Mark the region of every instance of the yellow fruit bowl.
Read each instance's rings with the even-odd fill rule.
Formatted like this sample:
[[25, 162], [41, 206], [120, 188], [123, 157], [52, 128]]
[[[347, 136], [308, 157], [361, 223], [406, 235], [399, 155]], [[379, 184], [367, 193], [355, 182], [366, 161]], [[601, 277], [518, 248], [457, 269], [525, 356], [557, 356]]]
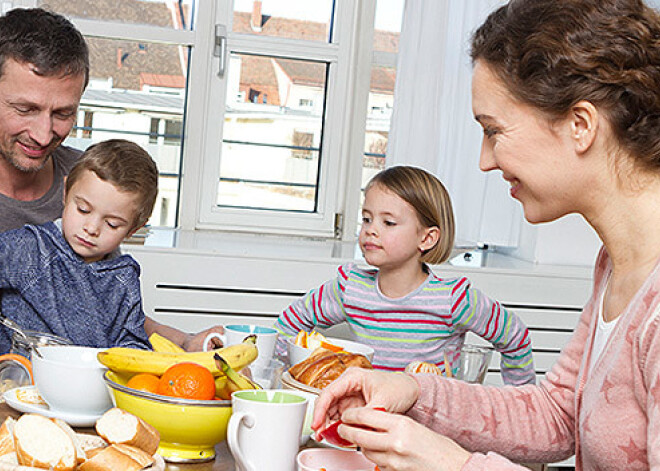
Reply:
[[129, 388], [125, 384], [129, 378], [108, 370], [103, 377], [110, 391], [114, 405], [143, 419], [158, 430], [161, 441], [157, 452], [167, 461], [181, 463], [208, 461], [215, 458], [215, 445], [226, 439], [227, 427], [232, 411], [230, 400], [197, 400], [169, 397]]

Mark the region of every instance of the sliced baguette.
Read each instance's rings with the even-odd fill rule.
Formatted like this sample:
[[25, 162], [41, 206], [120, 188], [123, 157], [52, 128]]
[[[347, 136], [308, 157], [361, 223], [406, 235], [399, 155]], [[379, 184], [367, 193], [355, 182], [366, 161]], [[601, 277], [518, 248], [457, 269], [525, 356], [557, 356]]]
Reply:
[[63, 430], [64, 430], [71, 439], [75, 449], [76, 455], [76, 460], [77, 464], [84, 462], [87, 458], [86, 453], [82, 447], [82, 445], [75, 431], [64, 421], [58, 418], [51, 419]]
[[77, 468], [80, 471], [113, 471], [117, 470], [128, 471], [138, 471], [150, 466], [154, 463], [154, 458], [146, 452], [138, 448], [127, 445], [113, 444], [96, 453]]
[[14, 440], [13, 435], [13, 431], [16, 421], [13, 417], [9, 416], [5, 420], [0, 427], [0, 457], [9, 453], [14, 454], [15, 450]]
[[24, 414], [15, 422], [13, 432], [18, 462], [22, 465], [59, 471], [71, 471], [76, 468], [77, 462], [75, 445], [68, 433], [53, 420], [37, 414]]
[[118, 408], [113, 408], [104, 413], [97, 421], [95, 427], [98, 434], [111, 444], [123, 444], [132, 446], [140, 449], [151, 455], [155, 453], [158, 447], [160, 439], [158, 431], [152, 426], [140, 418], [130, 413]]

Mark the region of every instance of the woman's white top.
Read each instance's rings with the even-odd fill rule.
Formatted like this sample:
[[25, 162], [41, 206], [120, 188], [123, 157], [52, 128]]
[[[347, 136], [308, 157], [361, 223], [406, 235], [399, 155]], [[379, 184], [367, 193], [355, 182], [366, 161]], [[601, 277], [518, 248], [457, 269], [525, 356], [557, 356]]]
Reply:
[[611, 321], [605, 322], [603, 314], [604, 296], [607, 289], [605, 289], [600, 299], [597, 321], [597, 325], [594, 337], [590, 360], [589, 371], [592, 371], [596, 362], [601, 355], [609, 338], [617, 323], [619, 318], [618, 317]]

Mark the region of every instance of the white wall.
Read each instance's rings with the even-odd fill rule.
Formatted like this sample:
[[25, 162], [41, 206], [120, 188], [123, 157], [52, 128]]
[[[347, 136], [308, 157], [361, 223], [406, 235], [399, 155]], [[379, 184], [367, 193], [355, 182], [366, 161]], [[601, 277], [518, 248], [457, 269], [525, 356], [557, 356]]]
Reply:
[[512, 255], [522, 259], [541, 264], [577, 265], [582, 266], [593, 266], [599, 249], [602, 244], [595, 231], [585, 221], [580, 215], [568, 215], [556, 221], [544, 224], [534, 225], [524, 222], [521, 228], [519, 248], [511, 252]]

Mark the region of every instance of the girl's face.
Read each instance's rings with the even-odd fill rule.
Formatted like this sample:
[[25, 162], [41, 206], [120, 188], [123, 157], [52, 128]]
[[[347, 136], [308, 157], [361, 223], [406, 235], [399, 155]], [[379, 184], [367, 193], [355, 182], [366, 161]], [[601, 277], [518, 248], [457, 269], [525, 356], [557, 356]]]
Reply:
[[115, 250], [126, 237], [135, 232], [134, 221], [137, 210], [137, 196], [133, 193], [119, 191], [112, 183], [101, 180], [93, 171], [88, 170], [83, 172], [80, 178], [71, 188], [66, 196], [62, 219], [63, 234], [72, 249], [88, 263], [100, 260]]
[[401, 198], [381, 185], [376, 184], [370, 187], [366, 193], [362, 211], [362, 224], [359, 239], [360, 247], [365, 258], [368, 263], [381, 269], [397, 269], [409, 264], [421, 266], [421, 259], [422, 251], [428, 249], [430, 228], [422, 227], [415, 209]]
[[576, 210], [576, 201], [586, 182], [579, 180], [577, 160], [570, 157], [574, 154], [573, 142], [569, 138], [570, 126], [568, 120], [552, 124], [536, 110], [513, 99], [500, 80], [485, 63], [477, 61], [474, 67], [472, 89], [473, 114], [484, 130], [480, 160], [480, 167], [482, 171], [500, 170], [504, 179], [510, 184], [510, 195], [522, 203], [526, 219], [533, 223], [550, 221]]

